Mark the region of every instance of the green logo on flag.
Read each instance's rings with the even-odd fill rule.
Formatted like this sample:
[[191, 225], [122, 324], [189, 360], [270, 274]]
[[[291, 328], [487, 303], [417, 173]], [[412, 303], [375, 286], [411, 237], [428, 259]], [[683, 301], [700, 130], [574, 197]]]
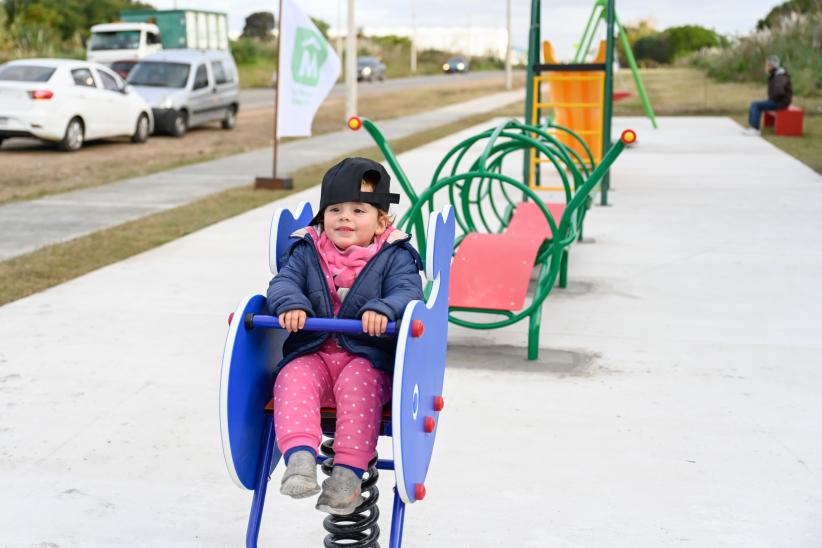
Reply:
[[319, 73], [328, 56], [328, 45], [321, 35], [308, 28], [298, 27], [296, 33], [291, 65], [293, 81], [309, 86], [316, 86], [319, 80]]

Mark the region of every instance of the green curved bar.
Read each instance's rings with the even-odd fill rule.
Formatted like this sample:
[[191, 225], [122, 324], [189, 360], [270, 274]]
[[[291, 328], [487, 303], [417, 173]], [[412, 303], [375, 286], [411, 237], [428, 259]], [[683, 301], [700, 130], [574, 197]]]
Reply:
[[[397, 160], [396, 157], [385, 138], [373, 122], [366, 118], [361, 118], [363, 126], [375, 142], [378, 147], [381, 151], [403, 189], [405, 193], [413, 203], [418, 200], [417, 196], [404, 171]], [[422, 224], [424, 220], [420, 217], [417, 221]], [[423, 230], [422, 226], [418, 226], [419, 231]]]
[[573, 148], [563, 144], [568, 150], [578, 161], [581, 168], [585, 170], [585, 176], [590, 175], [590, 169], [594, 169], [596, 165], [592, 152], [584, 139], [571, 129], [564, 126], [559, 125], [552, 121], [550, 121], [545, 127], [559, 130], [569, 135], [582, 146], [588, 159], [587, 165]]
[[[473, 232], [503, 232], [510, 222], [517, 204], [532, 200], [544, 215], [551, 234], [539, 249], [535, 263], [539, 268], [535, 293], [529, 304], [519, 311], [466, 309], [454, 308], [449, 311], [449, 322], [475, 329], [492, 329], [517, 323], [525, 318], [529, 318], [529, 360], [537, 357], [542, 304], [559, 279], [560, 287], [565, 285], [569, 246], [581, 235], [581, 221], [591, 200], [590, 195], [625, 146], [621, 141], [616, 142], [592, 171], [579, 171], [586, 166], [573, 149], [561, 143], [543, 127], [532, 126], [511, 119], [462, 141], [452, 148], [437, 165], [430, 185], [418, 195], [414, 190], [385, 138], [370, 120], [362, 119], [363, 124], [382, 152], [411, 203], [410, 207], [397, 223], [398, 228], [415, 234], [418, 246], [425, 247], [424, 217], [433, 210], [438, 193], [444, 193], [453, 209], [458, 228], [455, 251], [466, 236]], [[513, 153], [530, 154], [532, 149], [550, 160], [563, 181], [566, 201], [565, 211], [560, 219], [554, 219], [540, 196], [527, 184], [502, 173], [504, 158]], [[490, 321], [470, 320], [460, 316], [461, 312], [481, 313], [503, 318]], [[512, 200], [511, 191], [521, 194], [522, 199]], [[499, 208], [496, 202], [504, 199], [505, 208]], [[571, 180], [564, 173], [570, 170]]]

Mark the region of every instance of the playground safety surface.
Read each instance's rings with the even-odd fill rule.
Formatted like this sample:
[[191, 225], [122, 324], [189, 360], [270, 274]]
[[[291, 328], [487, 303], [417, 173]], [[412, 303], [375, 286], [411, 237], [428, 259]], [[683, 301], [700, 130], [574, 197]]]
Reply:
[[[555, 289], [544, 304], [540, 362], [525, 361], [526, 324], [495, 331], [471, 331], [452, 326], [444, 408], [424, 501], [407, 508], [404, 542], [409, 546], [443, 547], [690, 546], [819, 546], [822, 541], [822, 370], [820, 366], [822, 311], [822, 177], [761, 139], [742, 136], [738, 125], [725, 118], [662, 118], [657, 132], [640, 118], [617, 118], [615, 132], [633, 126], [640, 142], [621, 156], [613, 171], [610, 207], [594, 207], [586, 220], [587, 243], [573, 247], [568, 290]], [[0, 547], [242, 546], [251, 495], [233, 486], [223, 465], [216, 417], [220, 359], [228, 314], [244, 294], [266, 290], [268, 222], [274, 206], [263, 207], [0, 309]], [[292, 501], [270, 489], [260, 546], [321, 546], [324, 531], [312, 500]], [[445, 151], [479, 127], [398, 156], [411, 180], [422, 186]], [[380, 481], [383, 531], [387, 534], [392, 477], [384, 473]], [[284, 207], [319, 198], [316, 187], [276, 203]], [[545, 374], [552, 361], [570, 370]]]

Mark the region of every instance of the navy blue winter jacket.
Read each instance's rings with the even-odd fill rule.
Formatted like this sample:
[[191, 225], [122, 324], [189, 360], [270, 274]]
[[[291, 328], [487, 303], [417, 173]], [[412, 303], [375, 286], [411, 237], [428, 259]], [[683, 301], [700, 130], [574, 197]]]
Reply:
[[[411, 300], [424, 300], [420, 273], [422, 263], [419, 255], [409, 242], [410, 236], [397, 230], [390, 235], [383, 246], [362, 269], [343, 301], [337, 317], [343, 319], [360, 319], [365, 311], [372, 310], [384, 315], [391, 321], [399, 321], [406, 306]], [[293, 234], [301, 238], [289, 249], [287, 261], [270, 283], [267, 293], [268, 312], [276, 317], [287, 311], [298, 309], [306, 311], [308, 317], [333, 318], [332, 298], [321, 267], [319, 254], [311, 237], [304, 229]], [[364, 357], [377, 369], [393, 372], [396, 337], [373, 337], [366, 335], [338, 334], [340, 346], [353, 354]], [[283, 358], [274, 369], [274, 376], [289, 362], [297, 357], [317, 351], [330, 334], [320, 332], [299, 331], [289, 335], [284, 344]]]

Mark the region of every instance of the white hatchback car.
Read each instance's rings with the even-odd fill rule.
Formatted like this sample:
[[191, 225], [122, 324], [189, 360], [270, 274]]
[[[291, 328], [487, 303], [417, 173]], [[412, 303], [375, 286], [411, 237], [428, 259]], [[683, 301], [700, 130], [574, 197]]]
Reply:
[[77, 151], [88, 140], [130, 135], [132, 142], [144, 143], [153, 130], [153, 116], [150, 106], [115, 73], [101, 65], [84, 61], [59, 59], [28, 59], [13, 61], [0, 65], [0, 144], [8, 137], [33, 137], [58, 143], [63, 151]]

